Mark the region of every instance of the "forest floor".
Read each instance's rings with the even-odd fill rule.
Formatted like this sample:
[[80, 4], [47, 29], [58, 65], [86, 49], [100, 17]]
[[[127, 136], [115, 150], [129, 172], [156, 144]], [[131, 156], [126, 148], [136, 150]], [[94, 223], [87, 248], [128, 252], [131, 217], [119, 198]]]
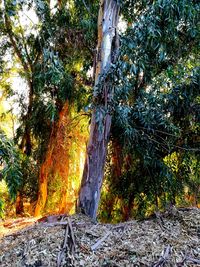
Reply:
[[22, 218], [0, 222], [0, 266], [27, 267], [65, 266], [104, 267], [146, 266], [150, 267], [169, 266], [173, 267], [188, 266], [200, 266], [200, 209], [193, 208], [189, 209], [174, 209], [161, 213], [157, 213], [149, 219], [141, 221], [131, 220], [125, 223], [113, 224], [92, 223], [87, 217], [79, 214], [68, 217], [64, 216], [48, 216], [36, 221], [34, 218]]

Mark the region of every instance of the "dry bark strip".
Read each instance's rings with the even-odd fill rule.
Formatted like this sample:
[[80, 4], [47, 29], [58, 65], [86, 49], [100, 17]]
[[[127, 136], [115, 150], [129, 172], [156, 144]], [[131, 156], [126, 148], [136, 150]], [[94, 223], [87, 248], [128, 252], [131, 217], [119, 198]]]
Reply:
[[193, 258], [188, 256], [185, 256], [183, 260], [182, 261], [177, 263], [177, 267], [180, 267], [185, 266], [183, 265], [187, 262], [192, 262], [194, 264], [198, 264], [196, 265], [200, 266], [200, 259]]
[[62, 226], [67, 226], [68, 224], [68, 222], [64, 221], [59, 221], [61, 222], [47, 223], [43, 223], [40, 225], [37, 226], [40, 227], [40, 226], [43, 227], [47, 227]]
[[164, 266], [164, 265], [169, 258], [172, 251], [172, 247], [169, 245], [165, 248], [163, 256], [161, 256], [159, 260], [155, 263], [153, 263], [152, 267], [160, 267]]
[[200, 259], [192, 258], [190, 257], [186, 257], [186, 261], [191, 262], [195, 264], [198, 264], [200, 267]]
[[110, 234], [112, 232], [107, 232], [106, 234], [93, 245], [91, 246], [91, 250], [94, 251], [98, 248], [99, 248], [99, 247], [107, 238]]

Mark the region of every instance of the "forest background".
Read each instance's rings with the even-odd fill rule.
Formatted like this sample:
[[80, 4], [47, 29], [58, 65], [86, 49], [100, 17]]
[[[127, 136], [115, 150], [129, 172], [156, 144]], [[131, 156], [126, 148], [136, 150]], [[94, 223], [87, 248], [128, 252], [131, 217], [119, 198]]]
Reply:
[[[96, 169], [89, 170], [88, 162], [97, 160], [91, 154], [88, 138], [91, 134], [90, 124], [96, 127], [96, 143], [91, 147], [96, 151], [97, 144], [104, 140], [106, 163], [102, 157], [100, 170], [104, 176], [102, 188], [100, 182], [101, 196], [100, 204], [96, 201], [99, 220], [113, 222], [148, 216], [157, 209], [164, 210], [168, 205], [187, 206], [198, 206], [200, 202], [200, 139], [199, 135], [200, 123], [200, 59], [199, 55], [200, 33], [200, 3], [196, 0], [152, 0], [130, 1], [103, 1], [70, 0], [66, 1], [22, 0], [5, 0], [1, 2], [0, 17], [0, 111], [1, 115], [0, 130], [0, 213], [2, 217], [20, 215], [40, 215], [60, 213], [74, 213], [78, 203], [84, 201], [86, 193], [83, 189], [86, 181], [96, 176]], [[95, 83], [95, 72], [99, 61], [98, 44], [101, 40], [98, 28], [98, 14], [112, 10], [112, 3], [119, 14], [110, 12], [109, 16], [119, 17], [119, 28], [115, 29], [110, 58], [110, 65]], [[108, 116], [111, 122], [109, 137], [101, 140], [101, 136], [107, 136], [105, 129]], [[86, 212], [95, 219], [96, 215], [95, 207], [92, 212], [86, 208]], [[83, 192], [79, 201], [79, 191]], [[107, 50], [103, 51], [106, 57]], [[91, 181], [91, 187], [95, 186]]]

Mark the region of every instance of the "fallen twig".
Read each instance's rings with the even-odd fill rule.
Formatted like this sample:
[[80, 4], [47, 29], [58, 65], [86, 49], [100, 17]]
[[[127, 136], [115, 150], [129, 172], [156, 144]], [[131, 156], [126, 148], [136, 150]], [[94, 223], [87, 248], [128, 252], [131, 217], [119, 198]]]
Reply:
[[68, 219], [68, 223], [70, 232], [69, 241], [70, 241], [69, 243], [69, 247], [71, 255], [74, 256], [75, 252], [75, 238], [71, 222], [69, 218]]
[[157, 212], [154, 212], [155, 215], [158, 223], [162, 230], [164, 231], [166, 229], [164, 225], [164, 221], [162, 217], [162, 215]]
[[47, 223], [42, 223], [37, 226], [48, 227], [60, 226], [64, 226], [68, 225], [68, 222], [64, 221], [59, 221], [61, 222]]
[[67, 247], [68, 234], [69, 228], [67, 223], [65, 230], [65, 236], [63, 246], [61, 250], [58, 254], [57, 263], [57, 267], [61, 266], [61, 263], [64, 256], [64, 253]]
[[62, 248], [60, 252], [58, 253], [57, 262], [57, 267], [60, 267], [63, 259], [65, 254], [67, 254], [67, 263], [71, 265], [68, 266], [73, 266], [73, 263], [75, 251], [75, 239], [71, 222], [68, 217], [68, 219], [67, 223], [65, 223], [66, 228], [65, 229], [65, 236]]

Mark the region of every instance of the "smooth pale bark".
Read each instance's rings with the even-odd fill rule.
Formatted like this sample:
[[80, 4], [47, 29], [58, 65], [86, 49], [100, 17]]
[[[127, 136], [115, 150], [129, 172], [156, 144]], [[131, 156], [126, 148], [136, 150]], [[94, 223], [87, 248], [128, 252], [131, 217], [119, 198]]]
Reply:
[[[98, 21], [98, 38], [97, 53], [95, 75], [94, 100], [97, 99], [97, 104], [94, 109], [92, 115], [90, 133], [89, 141], [88, 143], [86, 157], [79, 198], [79, 206], [80, 210], [91, 217], [91, 218], [96, 219], [102, 184], [104, 173], [104, 168], [105, 164], [111, 124], [111, 115], [109, 112], [109, 106], [112, 98], [113, 90], [108, 80], [104, 78], [109, 70], [111, 65], [115, 61], [119, 43], [118, 39], [117, 28], [119, 17], [119, 6], [118, 1], [110, 0], [101, 0], [100, 5]], [[104, 82], [103, 87], [99, 97], [98, 89], [101, 82]]]

